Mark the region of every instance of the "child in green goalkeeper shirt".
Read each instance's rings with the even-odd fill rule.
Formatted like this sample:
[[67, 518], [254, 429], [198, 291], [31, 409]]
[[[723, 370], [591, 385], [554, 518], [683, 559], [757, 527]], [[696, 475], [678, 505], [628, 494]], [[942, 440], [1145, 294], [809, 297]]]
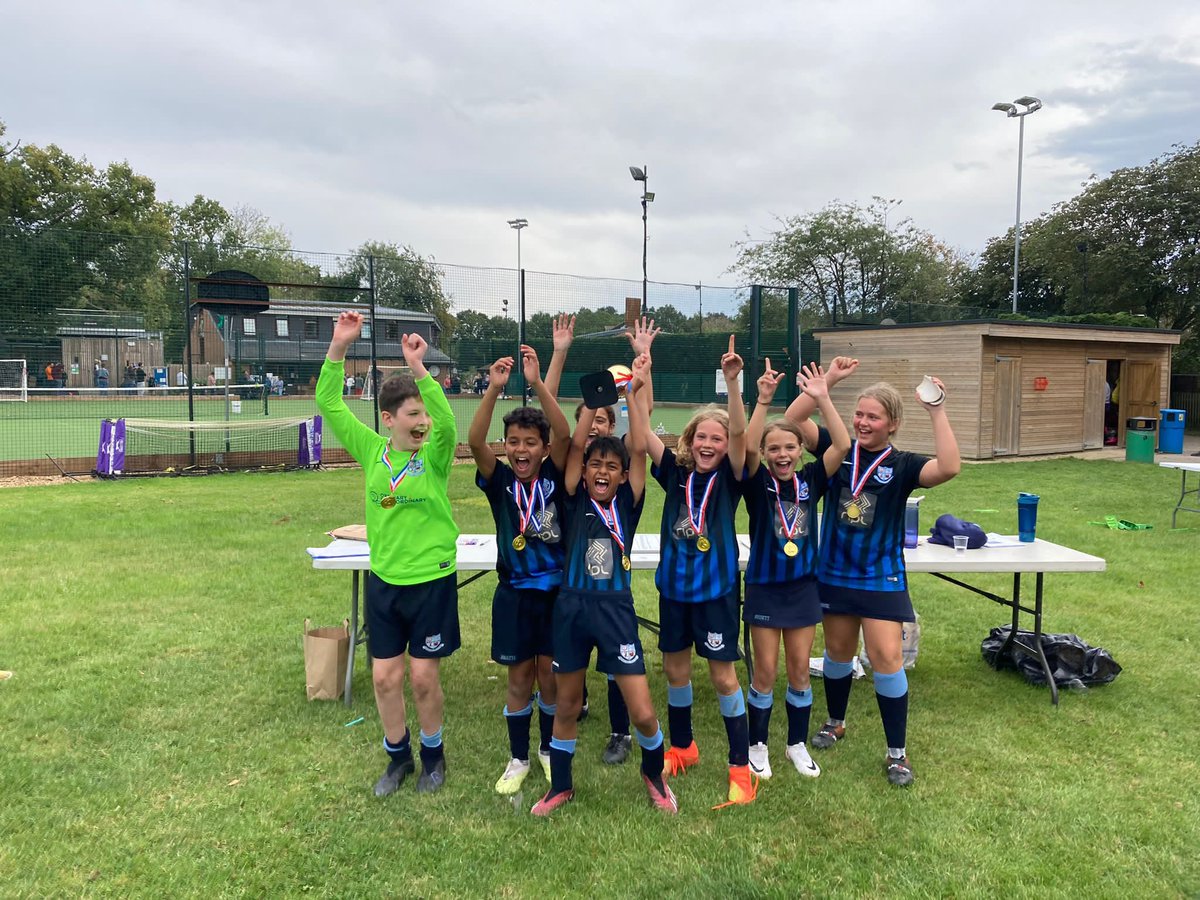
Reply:
[[456, 573], [456, 540], [459, 532], [452, 515], [447, 483], [457, 441], [454, 416], [441, 388], [423, 365], [428, 343], [416, 333], [402, 335], [401, 345], [410, 372], [391, 375], [378, 389], [378, 403], [387, 435], [379, 435], [349, 411], [342, 396], [345, 352], [361, 333], [362, 315], [344, 311], [338, 318], [316, 389], [317, 405], [334, 434], [365, 471], [366, 523], [373, 565], [367, 581], [365, 614], [375, 694], [390, 762], [373, 789], [379, 798], [393, 793], [415, 769], [406, 717], [404, 683], [407, 666], [420, 727], [421, 774], [415, 787], [421, 794], [442, 788], [446, 769], [442, 743], [443, 699], [439, 662], [460, 647]]

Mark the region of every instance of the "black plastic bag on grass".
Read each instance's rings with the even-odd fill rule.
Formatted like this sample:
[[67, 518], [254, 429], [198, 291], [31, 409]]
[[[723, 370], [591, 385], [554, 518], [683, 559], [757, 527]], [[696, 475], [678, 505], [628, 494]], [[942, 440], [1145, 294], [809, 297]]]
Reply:
[[[1104, 648], [1093, 648], [1075, 634], [1042, 634], [1041, 645], [1057, 687], [1078, 689], [1111, 683], [1123, 669]], [[981, 645], [981, 653], [987, 663], [997, 669], [1016, 669], [1030, 684], [1041, 685], [1046, 683], [1045, 673], [1036, 654], [1027, 649], [1033, 642], [1033, 632], [1020, 630], [1016, 641], [1000, 654], [1011, 630], [1010, 625], [992, 629]]]

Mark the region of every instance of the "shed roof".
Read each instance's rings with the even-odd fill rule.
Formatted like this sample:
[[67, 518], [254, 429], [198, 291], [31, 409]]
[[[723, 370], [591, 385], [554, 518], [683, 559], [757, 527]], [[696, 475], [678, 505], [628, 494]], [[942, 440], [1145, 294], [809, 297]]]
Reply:
[[1168, 329], [994, 319], [979, 319], [948, 322], [940, 322], [817, 328], [812, 331], [818, 339], [825, 334], [836, 334], [878, 332], [892, 332], [909, 329], [939, 329], [964, 333], [975, 333], [981, 336], [1049, 340], [1103, 340], [1115, 342], [1178, 345], [1181, 339], [1181, 332]]

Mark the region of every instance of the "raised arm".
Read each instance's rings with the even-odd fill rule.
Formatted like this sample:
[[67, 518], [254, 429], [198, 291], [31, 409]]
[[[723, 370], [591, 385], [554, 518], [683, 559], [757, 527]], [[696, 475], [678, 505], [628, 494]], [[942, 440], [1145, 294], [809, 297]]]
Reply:
[[[797, 424], [801, 428], [805, 445], [811, 451], [817, 446], [818, 434], [816, 425], [809, 420], [817, 405], [815, 399], [802, 391], [788, 407], [785, 416]], [[834, 358], [825, 374], [827, 388], [832, 389], [837, 383], [853, 374], [859, 365], [858, 359], [844, 356], [839, 356]], [[802, 377], [802, 373], [797, 374], [798, 382]]]
[[[640, 320], [635, 320], [632, 330], [627, 330], [626, 335], [630, 342], [635, 358], [643, 354], [651, 355], [651, 348], [654, 340], [661, 332], [661, 328], [657, 328], [653, 319], [643, 316]], [[653, 388], [652, 382], [648, 382], [643, 399], [644, 408], [648, 419], [653, 410], [654, 406]]]
[[629, 397], [630, 413], [630, 427], [627, 446], [630, 456], [629, 482], [636, 501], [644, 495], [646, 475], [646, 454], [648, 439], [651, 435], [648, 412], [645, 408], [647, 379], [650, 366], [650, 354], [642, 353], [634, 361], [633, 370], [634, 376], [630, 383]]
[[749, 421], [744, 440], [745, 448], [745, 458], [744, 467], [749, 477], [753, 477], [757, 472], [760, 462], [760, 450], [765, 423], [777, 387], [783, 377], [783, 373], [776, 372], [772, 369], [769, 356], [765, 360], [765, 369], [763, 375], [757, 381], [758, 394], [757, 403]]
[[508, 381], [514, 362], [512, 357], [503, 357], [492, 364], [489, 370], [489, 386], [482, 396], [471, 422], [468, 434], [468, 443], [480, 474], [485, 480], [491, 478], [494, 473], [497, 459], [487, 440], [487, 436], [494, 413], [496, 401]]
[[583, 464], [583, 456], [595, 415], [595, 410], [585, 406], [581, 411], [575, 430], [570, 443], [566, 466], [564, 470], [564, 485], [568, 494], [574, 495], [581, 479]]
[[406, 363], [413, 371], [414, 380], [419, 381], [429, 374], [424, 364], [424, 360], [428, 347], [426, 340], [418, 333], [414, 332], [402, 335], [401, 345]]
[[822, 460], [827, 476], [832, 477], [841, 465], [850, 447], [850, 436], [844, 422], [833, 405], [828, 390], [828, 377], [819, 365], [814, 363], [803, 367], [801, 374], [804, 393], [813, 398], [830, 435], [831, 443], [823, 455]]
[[[955, 477], [961, 471], [961, 458], [957, 441], [949, 422], [944, 403], [933, 405], [923, 402], [918, 395], [917, 399], [930, 415], [934, 440], [935, 456], [922, 467], [918, 483], [923, 487], [932, 487], [946, 482]], [[945, 393], [945, 385], [935, 376], [933, 382]]]
[[553, 350], [551, 360], [545, 378], [545, 384], [552, 397], [557, 397], [569, 349], [573, 341], [573, 334], [575, 323], [575, 315], [560, 314], [552, 321]]
[[[649, 426], [649, 413], [648, 402], [652, 396], [652, 356], [648, 353], [642, 353], [635, 362], [638, 366], [634, 371], [629, 386], [630, 395], [640, 392], [645, 392], [638, 406], [646, 420], [645, 445], [645, 450], [656, 466], [660, 465], [665, 448], [661, 439]], [[634, 415], [632, 408], [630, 414]]]
[[744, 405], [737, 377], [743, 369], [743, 360], [735, 351], [735, 336], [730, 334], [727, 352], [721, 357], [721, 367], [728, 394], [729, 440], [728, 458], [736, 480], [741, 480], [746, 457], [746, 433], [747, 425]]
[[531, 346], [521, 345], [523, 372], [527, 383], [532, 387], [549, 422], [551, 433], [549, 452], [551, 460], [561, 470], [565, 464], [571, 437], [570, 426], [555, 397], [541, 377], [539, 361], [536, 352]]

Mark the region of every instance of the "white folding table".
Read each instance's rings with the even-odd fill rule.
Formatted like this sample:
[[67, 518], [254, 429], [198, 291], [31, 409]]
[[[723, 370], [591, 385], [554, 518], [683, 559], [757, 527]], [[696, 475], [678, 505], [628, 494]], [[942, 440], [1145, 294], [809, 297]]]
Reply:
[[[1057, 687], [1041, 645], [1045, 573], [1100, 572], [1107, 567], [1104, 559], [1041, 539], [1028, 543], [1007, 542], [1002, 546], [986, 546], [958, 554], [950, 547], [930, 543], [923, 538], [918, 547], [904, 550], [908, 574], [928, 573], [1012, 609], [1012, 629], [998, 659], [1015, 643], [1039, 658], [1055, 705], [1058, 701]], [[345, 705], [351, 704], [352, 678], [356, 645], [365, 642], [365, 625], [360, 624], [360, 573], [370, 569], [369, 550], [365, 542], [336, 540], [325, 548], [308, 548], [314, 569], [350, 571], [352, 575], [351, 620], [351, 643], [344, 694]], [[462, 534], [457, 542], [457, 567], [460, 573], [473, 573], [459, 583], [460, 588], [496, 569], [497, 543], [495, 534]], [[637, 534], [630, 555], [632, 568], [639, 570], [655, 569], [659, 559], [659, 534]], [[963, 575], [988, 573], [1013, 574], [1012, 597], [1005, 597], [960, 580]], [[1021, 612], [1033, 616], [1032, 642], [1028, 645], [1018, 640]], [[1034, 597], [1032, 606], [1022, 604], [1022, 575], [1034, 575]], [[749, 554], [749, 535], [739, 535], [739, 566], [744, 570]], [[744, 644], [748, 669], [752, 666], [747, 634]], [[642, 624], [656, 630], [657, 624], [638, 617]]]
[[[1200, 463], [1169, 461], [1163, 461], [1158, 464], [1165, 468], [1181, 470], [1181, 482], [1180, 495], [1172, 515], [1172, 528], [1176, 528], [1176, 518], [1179, 511], [1200, 513], [1200, 507], [1184, 505], [1189, 495], [1196, 495], [1200, 498]], [[1188, 485], [1189, 473], [1196, 473], [1199, 477], [1190, 489]]]

